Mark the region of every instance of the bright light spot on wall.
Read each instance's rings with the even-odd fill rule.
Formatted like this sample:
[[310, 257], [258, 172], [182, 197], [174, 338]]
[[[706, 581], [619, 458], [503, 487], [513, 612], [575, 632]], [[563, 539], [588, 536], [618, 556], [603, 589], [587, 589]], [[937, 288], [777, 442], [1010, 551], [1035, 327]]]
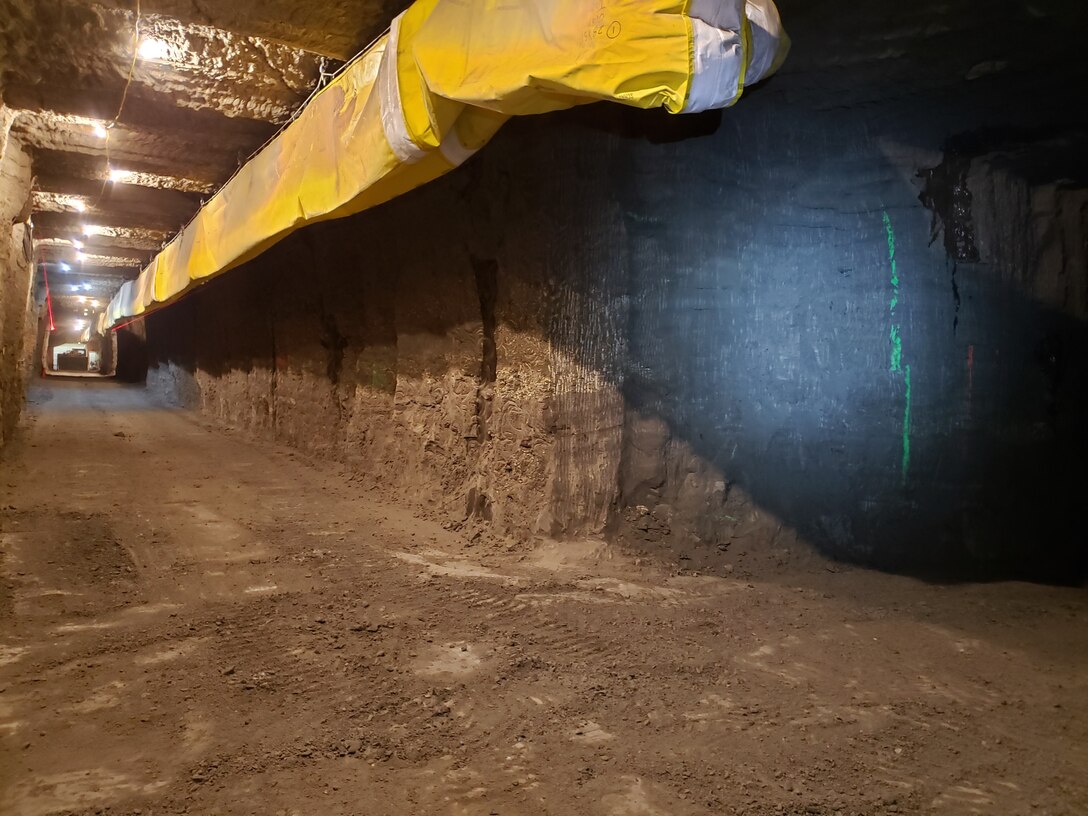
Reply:
[[89, 290], [92, 288], [91, 284], [87, 283], [83, 283], [82, 286], [83, 290]]
[[80, 213], [85, 212], [89, 207], [88, 199], [84, 197], [70, 194], [36, 190], [32, 194], [34, 212], [69, 213], [74, 211]]
[[72, 246], [78, 250], [83, 249], [84, 245], [83, 241], [76, 239], [71, 241]]
[[168, 56], [169, 50], [168, 44], [163, 40], [156, 38], [147, 38], [142, 41], [138, 50], [139, 57], [145, 60], [159, 61], [163, 60]]
[[78, 330], [84, 329], [86, 325], [86, 321], [81, 320], [77, 320], [73, 322], [73, 327]]
[[82, 229], [84, 236], [98, 236], [117, 237], [126, 233], [126, 228], [120, 227], [115, 227], [92, 224], [83, 224]]
[[109, 180], [114, 183], [122, 183], [147, 186], [162, 186], [152, 182], [163, 177], [150, 174], [116, 168], [109, 169]]
[[96, 300], [91, 300], [89, 306], [90, 304], [91, 308], [96, 309], [99, 307], [99, 302]]
[[107, 138], [109, 134], [107, 129], [103, 125], [99, 124], [95, 124], [92, 128], [93, 134], [98, 138], [103, 140]]
[[81, 251], [76, 253], [76, 257], [79, 262], [82, 262], [86, 260], [86, 254]]
[[62, 272], [71, 272], [71, 267], [68, 263], [60, 263], [60, 268]]
[[193, 179], [162, 175], [148, 172], [110, 168], [107, 175], [109, 181], [153, 188], [168, 189], [178, 189], [186, 192], [205, 193], [215, 192], [216, 185], [212, 183]]

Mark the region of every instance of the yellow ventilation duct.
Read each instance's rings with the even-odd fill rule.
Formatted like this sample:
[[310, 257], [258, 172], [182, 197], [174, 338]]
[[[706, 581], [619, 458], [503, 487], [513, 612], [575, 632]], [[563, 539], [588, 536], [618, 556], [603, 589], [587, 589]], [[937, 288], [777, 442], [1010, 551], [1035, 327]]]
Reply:
[[663, 107], [674, 114], [732, 106], [746, 87], [774, 72], [785, 58], [789, 45], [772, 0], [438, 0], [420, 0], [394, 20], [388, 33], [352, 62], [308, 103], [295, 120], [239, 170], [140, 275], [122, 287], [96, 323], [100, 332], [181, 296], [190, 289], [243, 263], [308, 223], [351, 215], [384, 202], [451, 171], [486, 144], [509, 116], [541, 113], [607, 99], [642, 108]]

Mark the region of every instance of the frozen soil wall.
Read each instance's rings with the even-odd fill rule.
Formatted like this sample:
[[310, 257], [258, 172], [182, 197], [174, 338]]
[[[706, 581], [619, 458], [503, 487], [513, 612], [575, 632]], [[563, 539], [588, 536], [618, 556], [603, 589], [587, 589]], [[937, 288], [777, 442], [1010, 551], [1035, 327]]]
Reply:
[[967, 1], [905, 5], [885, 0], [854, 8], [783, 0], [781, 6], [796, 46], [782, 73], [723, 114], [676, 118], [603, 106], [511, 123], [483, 153], [451, 176], [370, 213], [306, 230], [146, 322], [151, 388], [231, 425], [354, 464], [360, 474], [461, 522], [480, 523], [503, 535], [611, 535], [668, 552], [694, 568], [712, 568], [733, 545], [769, 547], [795, 534], [834, 558], [939, 576], [1017, 576], [1076, 582], [1085, 575], [1084, 476], [1088, 289], [1085, 255], [1087, 116], [1071, 94], [1086, 78], [1078, 37], [1085, 11], [1073, 3], [992, 3], [982, 15]]

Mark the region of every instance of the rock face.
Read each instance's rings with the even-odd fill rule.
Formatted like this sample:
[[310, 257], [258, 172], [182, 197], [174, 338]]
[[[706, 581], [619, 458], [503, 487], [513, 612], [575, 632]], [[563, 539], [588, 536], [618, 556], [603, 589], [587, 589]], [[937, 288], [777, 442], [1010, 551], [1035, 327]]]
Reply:
[[894, 570], [955, 577], [1010, 575], [1076, 582], [1085, 576], [1084, 476], [1088, 283], [1085, 258], [1088, 116], [1070, 95], [1086, 78], [1078, 37], [1085, 13], [1078, 4], [997, 2], [981, 13], [967, 1], [905, 5], [885, 0], [850, 9], [782, 0], [795, 49], [782, 73], [724, 114], [671, 118], [605, 106], [513, 122], [480, 156], [444, 180], [369, 213], [309, 229], [147, 321], [150, 385], [227, 423], [354, 464], [361, 473], [456, 518], [480, 518], [508, 536], [615, 534], [707, 564], [731, 543], [794, 533], [835, 557]]
[[10, 437], [21, 411], [30, 356], [33, 352], [37, 322], [35, 305], [31, 297], [32, 274], [31, 255], [27, 253], [29, 238], [24, 220], [31, 187], [31, 161], [21, 144], [9, 134], [7, 111], [0, 105], [0, 446]]

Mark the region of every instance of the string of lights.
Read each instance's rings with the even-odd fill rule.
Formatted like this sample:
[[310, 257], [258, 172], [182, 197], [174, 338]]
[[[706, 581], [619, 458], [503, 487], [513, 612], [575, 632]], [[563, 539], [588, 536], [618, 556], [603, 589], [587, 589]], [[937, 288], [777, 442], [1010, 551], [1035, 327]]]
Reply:
[[[126, 172], [112, 167], [111, 154], [111, 133], [121, 118], [139, 59], [163, 59], [165, 46], [161, 40], [151, 39], [141, 41], [140, 31], [142, 16], [140, 0], [135, 1], [135, 21], [132, 40], [132, 57], [117, 113], [107, 125], [95, 124], [95, 134], [105, 141], [106, 174], [99, 193], [91, 207], [97, 207], [106, 193], [107, 185], [122, 178]], [[330, 71], [324, 59], [319, 66], [319, 75], [311, 91], [292, 113], [267, 140], [251, 152], [245, 159], [240, 161], [231, 176], [218, 186], [216, 192], [226, 186], [249, 160], [264, 150], [288, 127], [292, 124], [311, 101], [336, 77], [364, 56], [380, 39], [388, 34], [388, 28], [341, 65]], [[162, 249], [177, 238], [198, 214], [198, 209], [170, 240], [163, 242]], [[73, 240], [72, 244], [78, 251], [77, 258], [82, 262], [85, 258], [83, 241]], [[85, 237], [93, 234], [85, 224], [83, 230]], [[81, 213], [86, 209], [77, 207]]]
[[111, 179], [112, 171], [112, 165], [110, 153], [111, 143], [111, 132], [117, 125], [123, 113], [127, 98], [135, 73], [135, 69], [140, 51], [140, 26], [142, 18], [141, 1], [136, 0], [135, 7], [135, 20], [132, 38], [132, 55], [126, 80], [117, 112], [109, 124], [104, 127], [96, 126], [104, 132], [105, 144], [106, 174], [98, 198], [95, 202], [96, 207], [105, 194], [106, 188]]
[[[389, 33], [388, 28], [334, 70], [327, 71], [324, 61], [319, 68], [319, 75], [314, 87], [308, 95], [296, 108], [289, 118], [279, 126], [275, 132], [243, 160], [239, 162], [235, 170], [217, 189], [213, 197], [235, 178], [244, 166], [248, 162], [264, 150], [293, 123], [312, 100], [334, 79], [367, 54], [373, 46]], [[162, 244], [162, 250], [179, 237], [199, 213], [199, 208], [181, 227], [177, 233]], [[160, 307], [152, 306], [143, 314], [123, 324], [111, 328], [114, 332], [140, 320], [156, 311]], [[202, 199], [202, 206], [206, 202]], [[139, 54], [138, 47], [135, 53]]]
[[[97, 209], [105, 196], [108, 184], [116, 180], [111, 157], [111, 133], [120, 121], [135, 74], [136, 65], [140, 55], [142, 11], [141, 0], [135, 0], [135, 17], [131, 40], [131, 59], [129, 63], [126, 79], [116, 113], [108, 123], [97, 122], [91, 127], [95, 136], [104, 141], [105, 174], [97, 196], [89, 206]], [[70, 242], [76, 250], [76, 259], [81, 262], [85, 261], [84, 242], [73, 238]], [[83, 201], [77, 199], [72, 205], [76, 211], [82, 214], [87, 211], [88, 205]], [[91, 234], [87, 225], [82, 225], [82, 232], [86, 236]]]
[[42, 271], [46, 297], [47, 312], [49, 320], [49, 331], [52, 332], [56, 331], [53, 313], [50, 288], [48, 276], [47, 267], [44, 260], [40, 260], [40, 266]]

